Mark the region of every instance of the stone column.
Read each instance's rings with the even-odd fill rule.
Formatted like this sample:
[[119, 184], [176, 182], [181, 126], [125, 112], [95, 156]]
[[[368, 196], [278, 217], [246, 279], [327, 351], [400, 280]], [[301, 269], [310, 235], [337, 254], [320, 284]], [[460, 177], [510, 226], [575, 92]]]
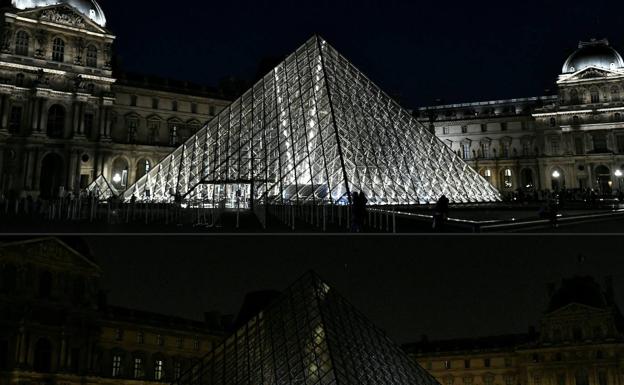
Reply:
[[30, 108], [31, 124], [32, 133], [35, 135], [42, 135], [41, 128], [39, 122], [39, 116], [41, 99], [37, 97], [33, 97]]

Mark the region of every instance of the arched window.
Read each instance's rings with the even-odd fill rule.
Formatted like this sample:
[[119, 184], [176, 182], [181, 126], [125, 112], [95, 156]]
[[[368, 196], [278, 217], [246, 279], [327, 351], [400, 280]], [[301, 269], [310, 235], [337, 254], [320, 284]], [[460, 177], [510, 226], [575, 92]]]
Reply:
[[60, 38], [55, 38], [53, 41], [52, 60], [55, 61], [60, 62], [64, 62], [65, 60], [64, 54], [65, 52], [65, 42]]
[[98, 52], [97, 48], [93, 45], [89, 45], [87, 49], [87, 54], [86, 65], [89, 67], [97, 67], [97, 60]]
[[64, 133], [65, 121], [65, 108], [60, 105], [53, 105], [50, 109], [48, 113], [47, 128], [47, 135], [52, 138], [62, 138]]
[[35, 372], [45, 373], [49, 373], [51, 371], [52, 355], [52, 346], [49, 340], [45, 338], [40, 338], [37, 342], [35, 346], [33, 368]]
[[16, 36], [16, 49], [15, 51], [17, 55], [27, 56], [29, 53], [29, 36], [27, 32], [23, 31], [19, 31]]

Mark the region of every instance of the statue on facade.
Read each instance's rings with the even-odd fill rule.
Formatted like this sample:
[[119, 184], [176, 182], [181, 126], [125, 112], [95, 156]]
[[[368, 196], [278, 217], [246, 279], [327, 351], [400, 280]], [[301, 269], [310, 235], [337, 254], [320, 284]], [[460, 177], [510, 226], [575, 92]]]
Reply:
[[47, 53], [48, 37], [48, 33], [47, 31], [43, 29], [38, 29], [35, 34], [35, 38], [37, 42], [37, 48], [35, 52], [35, 56], [39, 58], [45, 58]]
[[86, 48], [86, 44], [85, 40], [81, 37], [79, 37], [74, 40], [76, 52], [75, 64], [78, 65], [83, 65], [82, 60], [85, 48]]

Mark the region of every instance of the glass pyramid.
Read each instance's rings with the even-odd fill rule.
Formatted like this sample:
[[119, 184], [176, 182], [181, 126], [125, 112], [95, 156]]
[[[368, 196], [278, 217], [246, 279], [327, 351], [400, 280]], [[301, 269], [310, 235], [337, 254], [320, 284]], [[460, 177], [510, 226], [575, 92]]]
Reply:
[[107, 200], [112, 197], [118, 196], [119, 192], [112, 186], [104, 176], [100, 174], [85, 190], [88, 194], [92, 194], [95, 198], [102, 201]]
[[351, 192], [364, 192], [371, 205], [434, 203], [443, 193], [453, 202], [486, 202], [500, 200], [498, 192], [445, 145], [320, 37], [314, 36], [164, 160], [125, 192], [124, 199], [129, 201], [133, 194], [139, 200], [171, 201], [177, 195], [189, 201], [208, 203], [231, 199], [234, 194], [244, 200], [267, 204], [348, 204]]
[[350, 304], [313, 273], [308, 273], [294, 284], [269, 306], [250, 320], [222, 343], [197, 362], [178, 379], [174, 381], [174, 385], [387, 385], [439, 385], [435, 379], [431, 376]]

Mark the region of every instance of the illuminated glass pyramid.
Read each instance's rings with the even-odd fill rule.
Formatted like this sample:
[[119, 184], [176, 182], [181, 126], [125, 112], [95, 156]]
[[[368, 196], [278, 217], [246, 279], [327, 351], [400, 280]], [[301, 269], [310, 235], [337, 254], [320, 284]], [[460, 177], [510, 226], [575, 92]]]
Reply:
[[101, 200], [108, 200], [109, 198], [118, 196], [119, 192], [112, 186], [104, 176], [100, 174], [85, 190], [88, 193], [93, 195], [96, 199]]
[[180, 378], [173, 382], [177, 385], [361, 385], [439, 385], [435, 379], [430, 375], [342, 297], [312, 273], [308, 273], [283, 293], [280, 297], [195, 364]]
[[176, 194], [189, 201], [218, 202], [236, 195], [255, 202], [273, 204], [339, 204], [348, 202], [351, 193], [363, 191], [371, 204], [414, 204], [435, 202], [443, 193], [453, 202], [483, 202], [500, 200], [498, 192], [412, 116], [382, 91], [325, 41], [316, 35], [298, 49], [236, 101], [126, 191], [124, 198], [128, 201], [133, 194], [139, 200], [172, 201]]

